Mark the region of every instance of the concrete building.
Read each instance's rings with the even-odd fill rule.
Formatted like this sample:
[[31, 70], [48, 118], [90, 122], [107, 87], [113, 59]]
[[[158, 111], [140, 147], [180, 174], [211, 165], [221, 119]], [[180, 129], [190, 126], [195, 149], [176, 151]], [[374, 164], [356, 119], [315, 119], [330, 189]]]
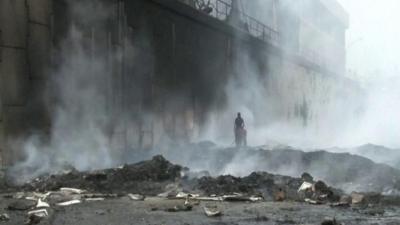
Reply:
[[[86, 78], [77, 77], [82, 84], [92, 79], [88, 87], [95, 89], [96, 96], [100, 95], [107, 121], [100, 126], [110, 139], [111, 148], [122, 152], [116, 157], [122, 157], [127, 149], [150, 146], [166, 139], [189, 140], [200, 135], [211, 114], [217, 114], [229, 106], [229, 97], [226, 91], [226, 84], [236, 77], [245, 87], [247, 70], [243, 67], [251, 62], [252, 74], [264, 88], [261, 95], [270, 107], [265, 110], [248, 100], [243, 100], [259, 120], [260, 126], [278, 120], [290, 121], [304, 125], [332, 108], [333, 96], [344, 95], [343, 101], [353, 95], [354, 86], [344, 78], [345, 58], [345, 32], [348, 26], [348, 16], [336, 1], [328, 0], [276, 1], [247, 1], [213, 0], [209, 5], [190, 0], [85, 0], [81, 1], [51, 0], [0, 0], [0, 143], [2, 164], [9, 164], [23, 156], [23, 140], [32, 135], [39, 133], [51, 138], [55, 125], [55, 113], [59, 104], [69, 106], [58, 92], [60, 87], [53, 84], [63, 75], [65, 57], [75, 57], [74, 47], [77, 43], [67, 39], [79, 33], [80, 54], [87, 56], [91, 68], [96, 66], [103, 71], [85, 70]], [[258, 19], [249, 15], [249, 9], [258, 7], [247, 2], [269, 4], [267, 13]], [[67, 86], [72, 78], [61, 78]], [[78, 101], [77, 105], [87, 103]]]

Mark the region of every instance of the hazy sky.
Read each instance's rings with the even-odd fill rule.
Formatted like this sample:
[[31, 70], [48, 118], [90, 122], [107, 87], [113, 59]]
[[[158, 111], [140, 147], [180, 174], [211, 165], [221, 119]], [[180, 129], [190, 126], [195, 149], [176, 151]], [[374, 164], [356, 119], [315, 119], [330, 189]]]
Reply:
[[358, 77], [365, 79], [386, 79], [400, 76], [400, 0], [338, 0], [350, 14], [350, 27], [347, 34], [348, 68], [353, 71], [356, 71]]

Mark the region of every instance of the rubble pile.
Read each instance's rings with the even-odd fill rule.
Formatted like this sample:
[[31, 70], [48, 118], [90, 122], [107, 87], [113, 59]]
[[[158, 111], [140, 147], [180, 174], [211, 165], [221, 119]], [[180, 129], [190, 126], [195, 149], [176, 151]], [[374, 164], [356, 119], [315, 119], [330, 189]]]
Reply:
[[199, 189], [208, 195], [216, 194], [217, 195], [226, 194], [241, 193], [245, 193], [251, 195], [260, 195], [269, 200], [273, 200], [276, 193], [283, 191], [288, 198], [295, 200], [297, 195], [296, 194], [298, 187], [302, 184], [301, 178], [294, 178], [286, 176], [275, 175], [264, 172], [253, 172], [248, 176], [241, 178], [228, 175], [224, 176], [214, 177], [205, 177], [198, 179], [195, 189]]
[[72, 170], [64, 174], [43, 176], [36, 179], [26, 184], [22, 188], [23, 190], [44, 192], [57, 190], [63, 187], [72, 187], [96, 192], [109, 193], [122, 193], [120, 194], [135, 193], [149, 195], [155, 195], [163, 191], [166, 184], [174, 182], [180, 177], [181, 166], [172, 164], [161, 156], [154, 156], [151, 160], [140, 162], [136, 164], [122, 166], [118, 168], [86, 172], [81, 172], [74, 170]]
[[[345, 196], [343, 191], [330, 187], [322, 181], [315, 181], [311, 174], [305, 173], [299, 178], [271, 174], [267, 172], [254, 172], [244, 177], [238, 177], [227, 175], [212, 177], [206, 172], [194, 174], [187, 168], [183, 168], [179, 165], [172, 164], [163, 157], [158, 155], [149, 160], [130, 165], [125, 165], [117, 168], [85, 172], [80, 172], [73, 169], [63, 174], [42, 176], [18, 188], [26, 193], [35, 193], [32, 198], [37, 201], [37, 195], [46, 195], [50, 193], [52, 197], [57, 196], [62, 200], [75, 201], [86, 199], [95, 199], [108, 197], [127, 196], [133, 200], [142, 200], [147, 196], [156, 196], [164, 198], [189, 198], [197, 200], [226, 201], [256, 201], [260, 200], [273, 201], [296, 201], [307, 202], [311, 204], [332, 204], [337, 206], [362, 203], [366, 201], [370, 203], [372, 201], [367, 199], [375, 199], [374, 203], [378, 202], [379, 196], [372, 198], [370, 194], [354, 193], [350, 196]], [[69, 195], [65, 199], [65, 187], [70, 187], [75, 195]], [[86, 190], [84, 195], [76, 190]], [[62, 194], [58, 193], [61, 189]]]
[[[207, 168], [211, 174], [220, 174], [226, 172], [226, 168], [232, 165], [237, 165], [246, 164], [246, 167], [228, 172], [244, 174], [245, 173], [249, 174], [255, 171], [267, 171], [271, 173], [292, 176], [298, 176], [299, 171], [307, 171], [330, 184], [350, 192], [354, 190], [362, 192], [378, 192], [388, 194], [396, 194], [400, 193], [400, 170], [384, 164], [380, 164], [362, 156], [345, 153], [334, 153], [321, 150], [316, 151], [306, 152], [288, 147], [284, 147], [271, 150], [263, 147], [242, 149], [210, 147], [201, 143], [179, 148], [172, 148], [163, 152], [164, 156], [169, 159], [174, 159], [174, 162], [182, 165], [189, 165], [193, 169], [202, 169]], [[179, 154], [178, 158], [175, 156]]]
[[[383, 206], [387, 200], [379, 193], [368, 193], [354, 192], [347, 195], [342, 191], [329, 186], [321, 180], [315, 180], [311, 174], [305, 172], [299, 178], [273, 174], [266, 172], [254, 172], [247, 176], [239, 177], [228, 175], [213, 177], [206, 171], [193, 172], [188, 168], [173, 164], [161, 156], [156, 156], [149, 160], [130, 165], [125, 165], [117, 168], [94, 171], [79, 172], [73, 169], [63, 174], [39, 177], [24, 185], [16, 188], [17, 192], [3, 195], [8, 201], [5, 214], [0, 214], [0, 221], [6, 221], [18, 215], [24, 215], [26, 219], [26, 224], [35, 224], [45, 220], [50, 221], [54, 213], [62, 211], [65, 207], [74, 206], [69, 208], [88, 206], [90, 202], [106, 201], [107, 199], [142, 202], [148, 205], [150, 211], [161, 211], [175, 213], [202, 209], [201, 212], [208, 217], [223, 217], [228, 213], [225, 202], [243, 202], [250, 203], [266, 201], [283, 201], [287, 203], [319, 205], [323, 204], [334, 210], [341, 210], [348, 207], [350, 213], [356, 211], [366, 215], [377, 216], [385, 214]], [[334, 219], [324, 221], [324, 224], [340, 224]]]

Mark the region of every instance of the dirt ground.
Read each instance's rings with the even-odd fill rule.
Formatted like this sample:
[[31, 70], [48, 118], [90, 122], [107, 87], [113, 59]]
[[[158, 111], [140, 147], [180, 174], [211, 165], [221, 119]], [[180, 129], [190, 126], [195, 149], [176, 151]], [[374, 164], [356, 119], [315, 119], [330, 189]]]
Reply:
[[[233, 203], [231, 202], [202, 202], [190, 211], [180, 212], [168, 212], [169, 209], [175, 206], [184, 204], [182, 200], [167, 200], [159, 198], [148, 198], [144, 201], [133, 201], [126, 197], [112, 199], [107, 199], [103, 201], [89, 202], [85, 202], [80, 204], [62, 207], [58, 207], [52, 206], [49, 210], [49, 216], [41, 221], [40, 224], [69, 225], [75, 225], [79, 224], [84, 225], [120, 225], [173, 225], [177, 224], [186, 225], [214, 225], [235, 224], [239, 225], [244, 224], [248, 225], [255, 224], [269, 224], [273, 225], [278, 224], [320, 224], [326, 219], [331, 219], [335, 217], [341, 224], [352, 225], [360, 224], [373, 225], [395, 225], [400, 224], [400, 212], [399, 208], [392, 208], [378, 209], [368, 209], [368, 210], [345, 208], [343, 209], [335, 208], [325, 205], [310, 205], [306, 203], [288, 202]], [[0, 214], [6, 213], [10, 216], [10, 220], [0, 222], [0, 224], [9, 225], [22, 225], [27, 219], [27, 211], [14, 211], [5, 209], [14, 199], [2, 198], [0, 202]], [[203, 206], [217, 206], [224, 214], [219, 217], [207, 217], [203, 210]], [[382, 213], [384, 215], [373, 215]]]

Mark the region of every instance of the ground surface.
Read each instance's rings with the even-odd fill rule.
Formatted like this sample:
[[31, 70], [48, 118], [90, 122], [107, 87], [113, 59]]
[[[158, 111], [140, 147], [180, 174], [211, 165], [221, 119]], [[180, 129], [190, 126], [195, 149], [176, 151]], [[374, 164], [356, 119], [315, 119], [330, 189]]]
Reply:
[[[52, 206], [49, 210], [50, 216], [40, 222], [40, 224], [68, 225], [75, 225], [79, 224], [84, 225], [120, 225], [173, 225], [177, 224], [188, 225], [201, 225], [210, 224], [214, 225], [235, 224], [272, 224], [320, 224], [324, 219], [336, 217], [337, 220], [343, 224], [350, 225], [362, 224], [375, 225], [395, 225], [400, 224], [400, 212], [399, 208], [386, 208], [383, 215], [373, 216], [374, 212], [370, 209], [366, 211], [359, 211], [350, 208], [342, 209], [332, 208], [326, 205], [315, 206], [304, 203], [286, 202], [235, 203], [225, 202], [202, 202], [191, 211], [183, 212], [168, 212], [165, 210], [184, 203], [180, 200], [167, 200], [156, 198], [151, 198], [144, 201], [133, 201], [125, 197], [121, 198], [95, 202], [88, 202], [65, 207], [57, 207]], [[9, 221], [0, 222], [0, 224], [9, 225], [19, 225], [23, 224], [27, 217], [27, 211], [15, 211], [5, 210], [10, 203], [15, 200], [2, 198], [0, 203], [1, 213], [7, 213], [10, 217]], [[203, 210], [203, 206], [217, 206], [224, 214], [220, 217], [212, 218], [206, 217]]]

